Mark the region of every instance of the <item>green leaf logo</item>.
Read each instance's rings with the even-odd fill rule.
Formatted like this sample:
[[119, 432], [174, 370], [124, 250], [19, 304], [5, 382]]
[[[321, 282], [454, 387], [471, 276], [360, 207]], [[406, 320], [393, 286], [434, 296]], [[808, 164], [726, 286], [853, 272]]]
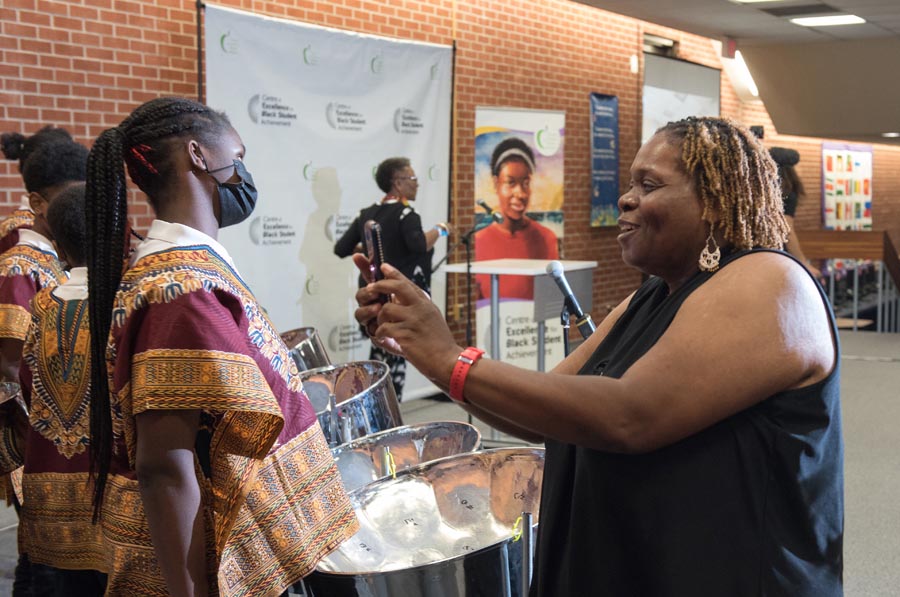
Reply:
[[219, 44], [223, 53], [230, 54], [238, 54], [239, 40], [234, 36], [233, 36], [231, 31], [228, 31], [220, 36]]
[[370, 61], [370, 69], [373, 74], [380, 74], [383, 68], [383, 59], [381, 55], [375, 55]]
[[306, 65], [313, 66], [317, 64], [318, 60], [310, 44], [302, 50], [302, 57], [303, 61]]

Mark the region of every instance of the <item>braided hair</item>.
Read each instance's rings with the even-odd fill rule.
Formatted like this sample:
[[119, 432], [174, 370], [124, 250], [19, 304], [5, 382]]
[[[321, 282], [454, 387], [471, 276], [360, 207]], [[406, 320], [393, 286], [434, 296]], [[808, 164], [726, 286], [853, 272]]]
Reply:
[[182, 98], [158, 98], [145, 103], [134, 110], [118, 127], [106, 130], [96, 140], [88, 158], [85, 200], [86, 235], [85, 254], [88, 268], [89, 312], [91, 340], [91, 374], [92, 394], [90, 418], [90, 468], [94, 481], [94, 516], [96, 520], [101, 507], [112, 454], [112, 421], [110, 409], [110, 387], [107, 369], [107, 345], [112, 323], [112, 312], [115, 298], [122, 276], [130, 228], [127, 218], [127, 193], [124, 163], [132, 180], [148, 197], [154, 209], [158, 208], [175, 175], [173, 155], [179, 140], [189, 135], [209, 145], [231, 126], [225, 115], [195, 101]]
[[702, 218], [723, 232], [724, 238], [739, 250], [754, 248], [782, 248], [788, 233], [788, 226], [783, 216], [781, 190], [777, 169], [767, 150], [748, 129], [727, 119], [708, 117], [690, 117], [659, 128], [657, 132], [680, 144], [682, 148], [682, 162], [686, 171], [692, 178], [703, 206]]

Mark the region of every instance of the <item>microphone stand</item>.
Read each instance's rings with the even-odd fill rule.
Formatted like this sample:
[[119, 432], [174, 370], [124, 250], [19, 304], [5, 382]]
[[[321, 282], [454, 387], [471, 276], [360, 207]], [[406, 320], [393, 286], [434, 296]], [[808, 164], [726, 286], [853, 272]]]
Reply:
[[570, 350], [569, 329], [570, 331], [570, 318], [571, 316], [569, 310], [568, 304], [565, 300], [560, 314], [560, 318], [563, 329], [563, 339], [564, 355], [565, 357], [569, 356]]
[[455, 249], [465, 245], [466, 261], [466, 294], [467, 300], [466, 304], [467, 308], [466, 315], [466, 346], [473, 346], [471, 291], [472, 275], [471, 271], [472, 263], [472, 237], [476, 231], [477, 221], [460, 239], [458, 243], [448, 251], [446, 255], [433, 266], [432, 271], [436, 270], [447, 261], [451, 252]]

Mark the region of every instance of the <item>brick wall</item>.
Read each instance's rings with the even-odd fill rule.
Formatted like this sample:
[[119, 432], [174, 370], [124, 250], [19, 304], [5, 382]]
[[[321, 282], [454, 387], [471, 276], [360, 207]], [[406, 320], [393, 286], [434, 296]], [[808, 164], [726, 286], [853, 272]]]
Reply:
[[[563, 256], [568, 259], [593, 259], [600, 263], [593, 282], [596, 319], [638, 285], [641, 275], [620, 263], [615, 230], [590, 228], [589, 113], [588, 94], [595, 91], [619, 96], [620, 103], [621, 183], [626, 185], [628, 166], [638, 147], [640, 132], [640, 74], [630, 73], [629, 58], [640, 51], [644, 31], [678, 40], [683, 58], [718, 68], [718, 45], [709, 39], [623, 17], [566, 0], [286, 0], [220, 0], [223, 5], [355, 31], [442, 44], [456, 43], [455, 138], [452, 222], [465, 230], [473, 221], [474, 114], [476, 105], [565, 110], [567, 123], [565, 175], [566, 223]], [[195, 3], [188, 0], [4, 0], [0, 10], [0, 130], [30, 133], [50, 122], [65, 127], [86, 145], [104, 129], [117, 124], [134, 106], [159, 95], [197, 96]], [[800, 172], [810, 196], [798, 208], [798, 228], [817, 228], [820, 220], [819, 139], [778, 136], [762, 104], [740, 102], [723, 74], [722, 113], [748, 124], [764, 124], [767, 144], [791, 145], [801, 152]], [[900, 148], [875, 146], [875, 227], [896, 226], [900, 219]], [[21, 181], [14, 163], [0, 160], [0, 213], [9, 212], [21, 193]], [[449, 313], [465, 303], [464, 284], [452, 277], [448, 297]], [[147, 225], [151, 216], [146, 203], [136, 196], [131, 210], [140, 228]]]

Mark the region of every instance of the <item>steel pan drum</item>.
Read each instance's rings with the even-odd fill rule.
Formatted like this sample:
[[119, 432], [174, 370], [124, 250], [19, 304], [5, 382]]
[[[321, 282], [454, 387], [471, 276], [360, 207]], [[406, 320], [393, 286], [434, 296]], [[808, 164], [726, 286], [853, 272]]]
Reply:
[[319, 335], [314, 327], [303, 327], [282, 333], [281, 337], [288, 349], [299, 371], [303, 371], [328, 366], [332, 364]]
[[332, 447], [378, 432], [402, 425], [399, 404], [390, 377], [389, 366], [379, 361], [358, 361], [300, 372], [304, 390], [311, 402], [328, 443]]
[[543, 448], [502, 448], [444, 458], [400, 472], [397, 477], [380, 480], [350, 493], [361, 526], [360, 531], [328, 556], [306, 580], [307, 589], [316, 597], [521, 597], [522, 543], [512, 541], [513, 529], [522, 512], [533, 512], [536, 522], [539, 507], [544, 457]]
[[417, 465], [449, 456], [475, 451], [480, 447], [481, 433], [472, 425], [460, 422], [440, 421], [394, 428], [358, 439], [331, 449], [347, 491], [353, 491], [382, 477], [391, 476], [391, 469], [398, 472]]

